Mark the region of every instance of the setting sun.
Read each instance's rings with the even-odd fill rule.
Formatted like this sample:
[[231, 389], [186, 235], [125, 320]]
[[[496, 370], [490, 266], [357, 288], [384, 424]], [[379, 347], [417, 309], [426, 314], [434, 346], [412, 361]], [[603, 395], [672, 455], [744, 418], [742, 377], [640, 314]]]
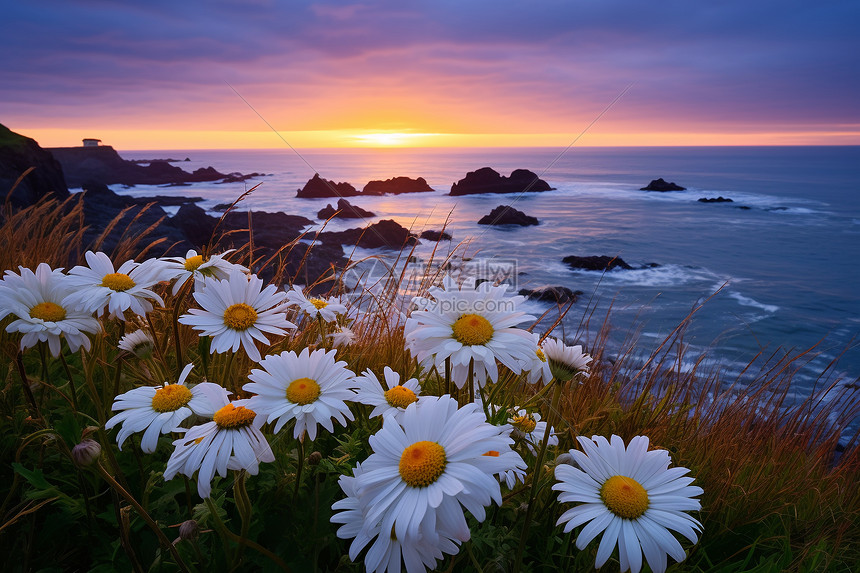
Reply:
[[438, 134], [423, 133], [383, 132], [362, 134], [354, 136], [355, 142], [368, 147], [386, 147], [409, 146], [420, 146], [422, 141], [426, 142], [428, 137], [434, 136]]

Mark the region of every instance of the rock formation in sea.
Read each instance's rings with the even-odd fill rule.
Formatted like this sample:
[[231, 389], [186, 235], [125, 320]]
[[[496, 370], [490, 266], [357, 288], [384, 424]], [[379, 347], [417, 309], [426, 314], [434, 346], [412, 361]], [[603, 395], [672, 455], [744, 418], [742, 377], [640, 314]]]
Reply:
[[405, 245], [413, 245], [419, 240], [416, 236], [393, 220], [382, 220], [362, 228], [358, 228], [337, 232], [323, 232], [319, 234], [319, 239], [324, 243], [330, 243], [351, 246], [355, 245], [364, 248], [378, 248], [382, 247], [399, 249]]
[[317, 218], [326, 220], [330, 218], [370, 218], [376, 215], [372, 212], [368, 211], [352, 204], [344, 198], [338, 200], [336, 208], [329, 204], [318, 212]]
[[538, 219], [532, 216], [527, 215], [523, 212], [509, 206], [501, 205], [492, 210], [489, 214], [482, 217], [477, 223], [481, 225], [515, 225], [526, 226], [539, 224]]
[[389, 179], [383, 181], [379, 180], [374, 180], [367, 183], [362, 190], [362, 195], [374, 195], [397, 194], [421, 192], [432, 192], [433, 190], [422, 176], [415, 179], [402, 176]]
[[532, 289], [519, 289], [518, 294], [525, 296], [529, 299], [559, 304], [564, 304], [576, 301], [580, 295], [585, 294], [579, 290], [574, 291], [564, 286], [547, 286], [542, 288]]
[[441, 240], [452, 240], [452, 236], [448, 232], [444, 231], [428, 230], [424, 230], [420, 235], [420, 239], [427, 240], [433, 242], [437, 242]]
[[452, 185], [450, 195], [457, 196], [471, 194], [496, 193], [512, 193], [544, 191], [548, 191], [553, 189], [547, 182], [541, 179], [534, 173], [525, 169], [515, 169], [509, 177], [504, 177], [490, 167], [484, 167], [472, 172], [468, 172], [465, 177]]
[[640, 189], [646, 191], [664, 192], [675, 191], [683, 191], [687, 189], [672, 182], [666, 182], [662, 177], [656, 180], [652, 180], [647, 186]]
[[320, 177], [317, 173], [307, 182], [303, 188], [297, 190], [297, 198], [318, 198], [341, 197], [350, 197], [357, 196], [359, 193], [352, 185], [346, 182], [337, 183]]
[[721, 196], [714, 198], [710, 198], [704, 197], [697, 200], [698, 202], [707, 203], [729, 203], [734, 201], [730, 198], [725, 198]]
[[[219, 172], [212, 167], [201, 168], [190, 173], [165, 161], [153, 161], [145, 166], [133, 161], [124, 160], [111, 146], [101, 145], [89, 147], [67, 147], [47, 149], [61, 164], [68, 186], [72, 188], [80, 187], [86, 182], [95, 182], [107, 185], [119, 184], [128, 185], [158, 185], [216, 181], [226, 178], [228, 175]], [[242, 174], [230, 174], [235, 178]]]
[[562, 259], [562, 262], [566, 263], [572, 268], [577, 269], [598, 271], [611, 270], [615, 268], [619, 268], [631, 271], [634, 268], [619, 257], [599, 256], [567, 256]]
[[49, 152], [39, 146], [35, 140], [16, 133], [0, 124], [0, 204], [4, 203], [15, 182], [30, 168], [34, 168], [22, 180], [9, 198], [11, 205], [17, 207], [31, 205], [43, 196], [47, 195], [60, 200], [69, 197], [69, 191], [61, 165]]

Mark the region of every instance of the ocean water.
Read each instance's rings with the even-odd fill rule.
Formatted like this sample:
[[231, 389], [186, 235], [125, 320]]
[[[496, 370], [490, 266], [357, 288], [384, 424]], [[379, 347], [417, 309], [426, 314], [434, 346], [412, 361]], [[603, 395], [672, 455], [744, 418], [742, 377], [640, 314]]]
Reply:
[[[177, 165], [187, 170], [210, 165], [223, 172], [262, 172], [268, 175], [242, 184], [195, 184], [189, 187], [113, 187], [118, 192], [141, 196], [159, 194], [205, 197], [204, 208], [231, 201], [253, 184], [262, 183], [242, 205], [246, 209], [287, 212], [311, 217], [333, 199], [296, 199], [295, 192], [316, 172], [327, 179], [349, 182], [360, 190], [369, 180], [398, 176], [425, 177], [434, 193], [349, 199], [353, 203], [378, 214], [368, 222], [389, 217], [414, 230], [439, 229], [446, 220], [454, 241], [441, 244], [444, 251], [469, 238], [469, 252], [479, 260], [497, 260], [516, 265], [517, 288], [559, 285], [586, 292], [565, 319], [566, 332], [575, 332], [589, 303], [599, 323], [609, 307], [616, 343], [633, 330], [639, 334], [639, 350], [647, 357], [692, 309], [703, 302], [683, 340], [688, 346], [682, 367], [691, 365], [699, 354], [707, 354], [707, 364], [731, 380], [756, 356], [816, 349], [797, 365], [796, 390], [801, 397], [825, 382], [857, 383], [860, 367], [860, 147], [717, 147], [709, 148], [573, 148], [562, 155], [556, 148], [468, 149], [300, 150], [301, 156], [290, 150], [171, 150], [120, 152], [125, 159], [191, 158]], [[448, 197], [451, 184], [484, 165], [507, 175], [515, 168], [531, 169], [556, 188], [554, 192]], [[601, 273], [573, 270], [561, 262], [566, 255], [617, 255], [635, 267], [657, 262], [659, 267]], [[477, 220], [498, 205], [510, 205], [540, 220], [538, 227], [480, 227]], [[659, 176], [688, 188], [685, 192], [653, 193], [638, 190]], [[551, 305], [529, 301], [526, 308], [534, 314], [556, 311]], [[360, 226], [361, 220], [330, 222], [329, 230]], [[698, 197], [732, 197], [733, 203], [703, 204]], [[423, 245], [418, 253], [426, 256], [433, 245]], [[586, 344], [594, 333], [580, 332]]]

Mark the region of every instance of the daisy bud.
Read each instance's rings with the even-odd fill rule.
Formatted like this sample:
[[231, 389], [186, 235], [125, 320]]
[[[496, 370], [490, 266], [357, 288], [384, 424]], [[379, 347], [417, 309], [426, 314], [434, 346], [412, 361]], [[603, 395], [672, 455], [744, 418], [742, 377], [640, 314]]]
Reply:
[[75, 464], [79, 467], [85, 467], [90, 465], [100, 457], [101, 453], [101, 447], [99, 443], [91, 439], [84, 439], [82, 442], [74, 446], [71, 452], [72, 458]]
[[192, 540], [198, 537], [200, 532], [199, 527], [197, 521], [192, 519], [184, 522], [179, 526], [179, 536], [180, 540]]
[[143, 330], [137, 330], [122, 337], [118, 344], [118, 348], [134, 354], [138, 359], [145, 360], [152, 356], [155, 345], [153, 338]]
[[561, 341], [551, 338], [544, 341], [542, 349], [548, 361], [550, 370], [553, 376], [560, 382], [567, 382], [571, 380], [579, 373], [588, 373], [588, 364], [592, 361], [592, 357], [582, 351], [581, 345], [571, 346], [567, 346]]

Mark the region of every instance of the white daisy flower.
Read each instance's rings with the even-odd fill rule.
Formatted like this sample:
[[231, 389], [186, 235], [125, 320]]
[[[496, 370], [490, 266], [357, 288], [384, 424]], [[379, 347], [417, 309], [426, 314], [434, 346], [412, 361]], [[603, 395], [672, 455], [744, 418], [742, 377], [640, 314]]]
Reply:
[[474, 380], [481, 387], [489, 379], [495, 383], [498, 378], [497, 360], [518, 375], [522, 370], [522, 363], [531, 360], [534, 353], [530, 333], [514, 326], [536, 318], [515, 309], [525, 298], [521, 296], [506, 296], [507, 286], [492, 286], [486, 281], [474, 289], [457, 287], [452, 280], [446, 279], [445, 288], [431, 288], [429, 293], [435, 300], [412, 312], [405, 325], [407, 347], [423, 365], [434, 364], [442, 372], [447, 358], [451, 358], [452, 378], [460, 388], [468, 381], [470, 363], [474, 364]]
[[479, 522], [485, 519], [485, 507], [493, 501], [502, 503], [500, 485], [495, 475], [511, 469], [512, 456], [484, 456], [489, 451], [508, 453], [512, 441], [505, 431], [486, 422], [484, 414], [474, 402], [458, 409], [456, 401], [447, 396], [427, 397], [408, 406], [398, 423], [388, 423], [368, 440], [374, 453], [363, 464], [363, 473], [355, 484], [358, 495], [367, 508], [366, 520], [370, 527], [380, 522], [382, 532], [391, 532], [398, 539], [416, 539], [426, 516], [432, 522], [441, 520], [443, 511], [462, 515], [461, 503]]
[[202, 309], [193, 308], [179, 318], [179, 322], [191, 326], [203, 336], [212, 336], [210, 353], [231, 351], [236, 353], [241, 345], [252, 361], [259, 362], [261, 357], [254, 340], [269, 344], [263, 333], [286, 335], [286, 330], [297, 327], [287, 320], [283, 303], [286, 295], [273, 285], [262, 288], [263, 281], [255, 275], [247, 276], [239, 269], [233, 268], [227, 281], [205, 277], [203, 287], [192, 294]]
[[553, 377], [549, 362], [544, 352], [540, 343], [540, 335], [533, 333], [532, 338], [533, 344], [532, 348], [533, 354], [530, 361], [523, 363], [523, 370], [528, 374], [526, 379], [529, 384], [536, 384], [545, 385], [552, 381]]
[[118, 348], [125, 351], [133, 354], [141, 359], [145, 359], [151, 356], [155, 346], [155, 341], [145, 330], [139, 329], [123, 336], [118, 343]]
[[110, 316], [125, 321], [124, 313], [128, 310], [139, 316], [144, 316], [153, 309], [152, 300], [163, 306], [163, 301], [159, 295], [149, 289], [160, 281], [161, 261], [150, 259], [141, 264], [131, 260], [125, 261], [116, 271], [110, 259], [105, 253], [88, 251], [85, 255], [88, 266], [76, 266], [69, 271], [69, 282], [76, 290], [66, 299], [66, 304], [101, 316], [106, 307]]
[[52, 356], [59, 356], [61, 349], [61, 337], [65, 339], [71, 351], [76, 352], [81, 347], [88, 351], [92, 345], [86, 333], [98, 333], [102, 327], [90, 312], [77, 310], [64, 300], [74, 290], [60, 269], [53, 270], [45, 263], [40, 263], [35, 272], [19, 266], [20, 275], [8, 270], [0, 283], [0, 320], [11, 314], [17, 319], [6, 326], [7, 333], [18, 332], [23, 334], [20, 344], [21, 350], [34, 346], [39, 342], [47, 342]]
[[507, 464], [512, 468], [500, 472], [496, 474], [499, 479], [504, 482], [509, 490], [513, 489], [517, 482], [524, 483], [525, 479], [527, 466], [520, 455], [516, 452], [512, 450], [502, 452], [491, 450], [482, 455], [493, 457], [503, 457], [507, 458]]
[[208, 498], [211, 493], [211, 482], [216, 472], [222, 477], [226, 477], [228, 469], [237, 470], [243, 469], [253, 476], [259, 472], [259, 462], [274, 462], [274, 455], [265, 437], [260, 430], [261, 420], [256, 419], [256, 413], [248, 407], [247, 400], [238, 400], [228, 403], [225, 397], [223, 406], [214, 413], [213, 421], [190, 428], [183, 437], [173, 442], [175, 449], [168, 461], [164, 476], [166, 482], [179, 473], [190, 478], [198, 471], [197, 483], [198, 493], [203, 498]]
[[558, 481], [552, 488], [561, 492], [559, 502], [577, 502], [582, 504], [565, 512], [557, 522], [564, 525], [564, 533], [586, 523], [575, 543], [581, 551], [599, 534], [603, 532], [597, 554], [595, 566], [600, 569], [618, 545], [621, 571], [640, 572], [643, 554], [654, 573], [663, 573], [667, 566], [667, 554], [680, 563], [686, 556], [682, 546], [669, 530], [677, 531], [695, 544], [702, 529], [701, 523], [684, 512], [701, 510], [700, 501], [692, 498], [703, 493], [703, 489], [691, 485], [693, 478], [684, 476], [690, 470], [680, 467], [669, 469], [670, 457], [665, 450], [648, 450], [648, 437], [635, 436], [626, 448], [621, 438], [613, 434], [611, 442], [600, 436], [577, 438], [584, 452], [570, 450], [580, 469], [564, 464], [556, 466], [555, 475]]
[[183, 370], [177, 382], [173, 384], [165, 383], [160, 387], [141, 387], [133, 389], [116, 397], [111, 410], [121, 411], [106, 422], [105, 428], [109, 430], [118, 424], [123, 424], [116, 438], [120, 451], [124, 442], [131, 434], [145, 430], [141, 440], [141, 450], [146, 453], [152, 453], [156, 449], [159, 436], [177, 430], [182, 422], [193, 414], [200, 416], [211, 417], [227, 400], [227, 391], [222, 387], [214, 383], [204, 382], [190, 388], [185, 385], [185, 381], [194, 365], [189, 363]]
[[176, 279], [171, 294], [176, 295], [189, 278], [193, 278], [196, 289], [201, 286], [203, 279], [207, 277], [221, 280], [228, 279], [232, 270], [237, 269], [243, 272], [249, 272], [246, 267], [228, 261], [223, 258], [235, 249], [231, 249], [219, 254], [212, 255], [206, 258], [192, 249], [187, 251], [185, 257], [168, 257], [161, 259], [164, 263], [162, 276], [164, 281]]
[[[367, 508], [361, 502], [356, 493], [356, 482], [363, 472], [359, 463], [354, 470], [354, 476], [340, 476], [338, 484], [347, 497], [334, 503], [332, 509], [339, 512], [332, 515], [331, 522], [343, 524], [336, 533], [340, 539], [355, 538], [350, 546], [349, 555], [351, 560], [355, 561], [362, 550], [373, 541], [364, 558], [364, 564], [367, 571], [376, 573], [401, 571], [402, 562], [408, 572], [423, 572], [435, 568], [437, 560], [443, 558], [443, 553], [456, 554], [463, 536], [468, 539], [468, 528], [464, 519], [450, 523], [441, 520], [433, 525], [428, 518], [433, 516], [432, 512], [427, 514], [419, 529], [417, 538], [400, 539], [390, 533], [381, 536], [381, 522], [370, 525], [366, 519]], [[457, 513], [462, 519], [462, 512], [444, 512], [456, 519]]]
[[418, 379], [412, 378], [401, 384], [399, 374], [390, 369], [387, 365], [384, 369], [385, 389], [373, 372], [369, 369], [356, 378], [357, 394], [355, 401], [374, 407], [369, 417], [382, 415], [384, 420], [390, 417], [399, 418], [409, 405], [418, 401], [421, 389]]
[[339, 314], [347, 314], [347, 309], [337, 297], [320, 298], [316, 297], [307, 298], [303, 293], [299, 286], [295, 285], [286, 294], [287, 299], [291, 305], [296, 305], [312, 318], [320, 317], [327, 322], [334, 322]]
[[592, 357], [582, 351], [582, 345], [570, 346], [565, 345], [564, 342], [553, 338], [547, 338], [542, 345], [543, 352], [548, 360], [550, 369], [553, 375], [558, 381], [565, 382], [570, 380], [579, 373], [588, 373], [588, 364], [592, 361]]
[[347, 327], [338, 327], [335, 331], [326, 335], [327, 338], [331, 338], [333, 347], [338, 348], [345, 346], [347, 346], [353, 342], [356, 337], [354, 331]]
[[306, 430], [311, 441], [315, 439], [319, 423], [329, 432], [334, 432], [333, 419], [343, 426], [354, 417], [345, 401], [355, 401], [356, 395], [352, 388], [354, 373], [346, 368], [346, 363], [341, 361], [335, 362], [336, 350], [326, 351], [321, 349], [311, 352], [305, 347], [299, 355], [289, 350], [277, 355], [270, 355], [258, 363], [263, 369], [253, 369], [248, 377], [251, 382], [243, 386], [243, 390], [255, 394], [249, 401], [249, 407], [258, 413], [264, 421], [275, 423], [274, 432], [278, 433], [288, 421], [295, 419], [294, 437], [299, 438]]
[[[537, 449], [541, 447], [548, 425], [547, 421], [541, 421], [541, 417], [539, 413], [530, 413], [523, 409], [514, 409], [508, 421], [513, 428], [512, 435], [515, 439], [523, 441], [532, 454], [536, 455]], [[547, 446], [556, 446], [559, 442], [558, 437], [553, 434], [550, 428], [550, 435], [547, 442]]]

